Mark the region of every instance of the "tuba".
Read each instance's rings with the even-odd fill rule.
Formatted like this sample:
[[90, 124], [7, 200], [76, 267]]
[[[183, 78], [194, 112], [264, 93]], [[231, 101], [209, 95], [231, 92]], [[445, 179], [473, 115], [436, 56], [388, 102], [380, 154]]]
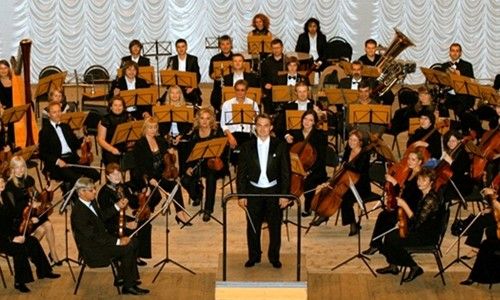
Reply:
[[376, 66], [381, 71], [381, 75], [377, 78], [378, 84], [372, 93], [376, 96], [381, 96], [391, 88], [399, 80], [405, 77], [409, 73], [414, 73], [417, 65], [413, 62], [407, 62], [396, 60], [396, 57], [409, 46], [415, 46], [413, 42], [405, 35], [395, 28], [395, 36], [392, 42], [385, 50], [385, 52], [378, 62]]

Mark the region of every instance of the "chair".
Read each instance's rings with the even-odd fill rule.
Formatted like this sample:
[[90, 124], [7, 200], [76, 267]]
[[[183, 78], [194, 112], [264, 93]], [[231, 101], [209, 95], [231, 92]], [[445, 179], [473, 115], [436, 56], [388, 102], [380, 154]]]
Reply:
[[81, 257], [81, 266], [79, 274], [76, 283], [74, 291], [74, 295], [76, 295], [80, 285], [83, 275], [84, 271], [87, 266], [90, 268], [102, 268], [110, 266], [113, 274], [114, 284], [117, 288], [118, 294], [122, 294], [121, 293], [117, 278], [117, 265], [116, 267], [117, 262], [112, 259], [110, 261], [108, 264], [95, 266], [88, 266], [83, 257]]
[[[8, 265], [9, 269], [11, 275], [13, 275], [13, 271], [12, 268], [8, 255], [4, 253], [0, 253], [0, 257], [5, 259]], [[3, 271], [0, 265], [0, 275], [4, 288], [7, 288], [6, 282], [4, 276]]]
[[352, 57], [353, 50], [351, 45], [343, 38], [338, 36], [333, 36], [328, 42], [326, 48], [325, 55], [327, 59], [332, 60], [344, 60], [351, 61]]
[[[56, 66], [51, 65], [43, 68], [40, 72], [38, 78], [41, 79], [51, 75], [56, 74], [62, 72], [60, 68]], [[36, 96], [35, 103], [36, 107], [35, 108], [35, 113], [39, 116], [41, 116], [40, 109], [40, 102], [47, 102], [48, 100], [48, 94], [44, 94], [37, 97]]]
[[85, 93], [85, 89], [81, 100], [82, 106], [82, 111], [85, 104], [85, 100], [96, 100], [107, 99], [108, 94], [110, 81], [110, 77], [109, 73], [103, 66], [97, 65], [93, 65], [88, 68], [84, 71], [83, 79], [84, 83], [91, 85], [92, 92], [95, 92], [95, 84], [102, 84], [106, 85], [105, 91], [102, 94], [101, 92], [97, 93], [89, 98]]
[[[434, 276], [440, 275], [443, 285], [446, 285], [444, 277], [444, 271], [443, 265], [441, 259], [442, 254], [441, 251], [441, 244], [445, 235], [450, 215], [450, 210], [447, 204], [445, 204], [443, 210], [443, 216], [440, 230], [441, 230], [438, 240], [434, 245], [422, 246], [414, 246], [404, 248], [411, 254], [433, 254], [435, 258], [438, 267], [439, 273]], [[403, 270], [400, 285], [402, 285], [408, 267], [405, 266], [401, 269]]]

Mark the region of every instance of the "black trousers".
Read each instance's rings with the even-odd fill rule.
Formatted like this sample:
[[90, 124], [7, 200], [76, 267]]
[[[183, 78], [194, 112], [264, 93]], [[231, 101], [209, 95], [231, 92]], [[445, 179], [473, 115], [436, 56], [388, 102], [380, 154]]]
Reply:
[[[95, 181], [98, 181], [100, 178], [100, 174], [94, 169], [74, 167], [69, 167], [61, 168], [57, 166], [50, 169], [50, 178], [57, 180], [63, 181], [66, 185], [72, 188], [76, 181], [81, 177], [86, 177], [90, 178]], [[80, 158], [75, 154], [70, 155], [72, 156], [62, 158], [66, 163], [73, 164], [78, 164]]]
[[374, 227], [370, 244], [371, 247], [381, 248], [382, 242], [384, 239], [384, 237], [380, 238], [375, 241], [372, 239], [393, 228], [397, 224], [398, 220], [397, 215], [397, 210], [391, 211], [386, 210], [382, 210], [377, 217], [377, 219]]
[[436, 242], [432, 241], [433, 237], [428, 232], [427, 234], [419, 232], [410, 232], [406, 238], [401, 238], [397, 230], [390, 233], [386, 236], [384, 241], [380, 248], [380, 252], [385, 256], [388, 263], [400, 266], [404, 266], [411, 267], [417, 266], [417, 264], [409, 253], [404, 247], [420, 246], [424, 246], [431, 245]]
[[[135, 286], [136, 282], [139, 278], [139, 274], [136, 261], [137, 253], [137, 239], [132, 239], [128, 245], [122, 246], [113, 246], [103, 249], [102, 256], [107, 260], [115, 259], [119, 261], [118, 272], [118, 277], [123, 278], [124, 282], [124, 288], [129, 288]], [[88, 266], [93, 267], [92, 264]]]
[[52, 272], [52, 269], [39, 242], [35, 237], [27, 236], [24, 243], [20, 244], [11, 242], [4, 245], [5, 249], [2, 249], [6, 254], [13, 257], [14, 261], [14, 275], [16, 283], [28, 283], [34, 280], [31, 269], [30, 264], [28, 259], [30, 259], [36, 267], [36, 272], [38, 277], [42, 277]]
[[[255, 233], [247, 216], [247, 239], [249, 260], [256, 261], [260, 261], [261, 257], [261, 238], [262, 224], [265, 218], [268, 224], [269, 236], [268, 258], [271, 263], [279, 261], [280, 255], [282, 217], [283, 213], [279, 206], [279, 199], [275, 197], [251, 197], [253, 198], [248, 198], [247, 207], [249, 215], [255, 227]], [[275, 194], [279, 192], [279, 190], [277, 186], [265, 189], [263, 189], [251, 186], [249, 189], [249, 193], [256, 194]]]
[[194, 176], [185, 175], [182, 181], [184, 188], [186, 188], [191, 199], [195, 200], [197, 199], [201, 200], [203, 196], [203, 187], [200, 181], [202, 176], [206, 178], [205, 193], [205, 199], [204, 210], [211, 213], [214, 209], [216, 189], [217, 171], [212, 170], [204, 165], [202, 165], [203, 170], [201, 175], [197, 169], [193, 175]]
[[500, 251], [500, 241], [497, 239], [487, 239], [482, 242], [479, 248], [479, 252], [477, 254], [476, 260], [471, 271], [469, 278], [475, 282], [484, 283], [496, 283], [500, 282], [500, 262], [499, 255], [494, 253]]

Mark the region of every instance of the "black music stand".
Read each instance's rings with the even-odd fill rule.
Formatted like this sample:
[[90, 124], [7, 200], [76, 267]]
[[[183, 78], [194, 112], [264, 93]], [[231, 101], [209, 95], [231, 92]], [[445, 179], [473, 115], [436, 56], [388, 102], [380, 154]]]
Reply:
[[69, 257], [69, 246], [68, 235], [69, 231], [68, 226], [68, 207], [72, 199], [71, 199], [75, 191], [75, 187], [73, 185], [73, 188], [64, 195], [62, 197], [63, 200], [60, 207], [59, 212], [60, 214], [64, 214], [65, 236], [65, 257], [59, 262], [66, 263], [67, 263], [69, 269], [72, 277], [73, 281], [76, 282], [76, 279], [74, 274], [70, 263], [75, 263], [80, 266], [80, 262]]
[[355, 124], [353, 125], [364, 124], [369, 124], [370, 134], [372, 131], [372, 125], [374, 124], [387, 126], [389, 124], [391, 115], [391, 107], [387, 105], [375, 104], [349, 104], [349, 124]]
[[357, 201], [360, 208], [360, 211], [356, 225], [358, 227], [357, 236], [358, 242], [357, 249], [357, 253], [352, 256], [334, 267], [330, 270], [333, 271], [337, 269], [355, 259], [361, 259], [362, 261], [376, 278], [377, 276], [376, 274], [368, 263], [370, 260], [370, 258], [361, 252], [361, 223], [362, 217], [365, 213], [363, 201], [358, 192], [352, 181], [350, 183], [350, 188], [354, 195]]
[[[5, 109], [1, 117], [1, 124], [4, 128], [7, 137], [9, 136], [8, 131], [9, 124], [13, 124], [19, 121], [24, 117], [30, 106], [30, 104], [27, 104], [23, 105], [17, 106], [6, 109]], [[5, 138], [5, 145], [9, 145], [11, 143], [9, 142], [15, 143], [15, 141], [8, 141], [8, 138]]]
[[221, 37], [205, 37], [205, 48], [208, 49], [218, 49], [219, 47], [219, 38]]
[[88, 115], [88, 112], [68, 112], [70, 113], [65, 113], [61, 115], [60, 122], [68, 124], [72, 130], [78, 130], [82, 128], [83, 128], [86, 119]]
[[[156, 40], [153, 42], [143, 42], [143, 56], [148, 57], [154, 57], [156, 61], [157, 80], [155, 82], [160, 83], [160, 72], [159, 74], [160, 57], [168, 56], [172, 56], [172, 41], [160, 41]], [[160, 84], [157, 84], [157, 95], [160, 95]]]
[[253, 104], [232, 104], [232, 110], [228, 112], [225, 112], [226, 114], [231, 113], [231, 117], [225, 125], [241, 125], [242, 132], [244, 129], [244, 125], [254, 125], [254, 119], [257, 113], [253, 108]]
[[[217, 158], [221, 156], [224, 150], [227, 143], [227, 137], [221, 137], [197, 143], [194, 147], [189, 156], [187, 162], [199, 160], [193, 169], [193, 172], [198, 172], [199, 178], [201, 178], [201, 165], [206, 159], [213, 158]], [[204, 208], [205, 204], [202, 196], [202, 200], [200, 204], [200, 209], [186, 222], [180, 227], [183, 228], [187, 224], [189, 224], [194, 218], [207, 212]], [[210, 218], [214, 220], [221, 225], [223, 223], [211, 214], [210, 213]]]

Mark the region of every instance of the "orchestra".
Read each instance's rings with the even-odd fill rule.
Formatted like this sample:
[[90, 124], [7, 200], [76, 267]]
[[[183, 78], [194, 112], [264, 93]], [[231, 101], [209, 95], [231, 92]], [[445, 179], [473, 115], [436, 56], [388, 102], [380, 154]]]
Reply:
[[[188, 53], [188, 41], [181, 37], [174, 42], [177, 55], [169, 57], [162, 69], [194, 73], [195, 87], [178, 79], [156, 86], [141, 77], [140, 68], [151, 66], [139, 39], [129, 43], [129, 55], [121, 57], [122, 76], [109, 83], [106, 99], [106, 111], [97, 125], [96, 140], [101, 167], [80, 161], [84, 144], [92, 142], [89, 136], [78, 138], [70, 124], [62, 121], [62, 115], [79, 110], [68, 103], [63, 86], [53, 86], [47, 94], [49, 101], [42, 113], [41, 127], [34, 159], [39, 158], [43, 176], [49, 181], [60, 181], [63, 198], [72, 199], [71, 226], [80, 256], [90, 266], [120, 260], [118, 273], [124, 294], [145, 295], [150, 291], [140, 288], [138, 266], [146, 266], [153, 253], [152, 216], [166, 199], [172, 199], [177, 224], [183, 227], [199, 226], [190, 217], [186, 203], [201, 207], [205, 224], [217, 213], [217, 179], [234, 176], [239, 205], [245, 212], [248, 259], [243, 266], [250, 268], [261, 262], [261, 230], [265, 222], [269, 233], [268, 259], [273, 268], [280, 269], [281, 228], [284, 209], [291, 209], [291, 198], [298, 198], [302, 203], [296, 208], [302, 219], [313, 216], [308, 229], [325, 230], [323, 224], [336, 214], [349, 229], [348, 237], [358, 235], [362, 229], [356, 218], [355, 205], [377, 190], [382, 194], [381, 210], [376, 219], [368, 248], [359, 255], [366, 257], [379, 253], [387, 259], [388, 266], [375, 270], [380, 274], [398, 274], [401, 267], [410, 267], [410, 272], [402, 281], [411, 282], [424, 272], [405, 247], [426, 246], [436, 243], [444, 213], [455, 200], [482, 190], [481, 195], [490, 201], [489, 209], [470, 230], [466, 243], [479, 251], [470, 275], [461, 284], [500, 282], [498, 230], [500, 212], [497, 187], [492, 187], [499, 173], [500, 149], [498, 84], [495, 97], [488, 103], [475, 105], [476, 98], [447, 86], [432, 86], [427, 82], [409, 89], [417, 101], [406, 107], [402, 118], [393, 118], [389, 127], [371, 118], [365, 123], [349, 122], [351, 103], [367, 107], [378, 104], [392, 105], [398, 87], [382, 78], [407, 76], [399, 71], [379, 63], [400, 64], [393, 53], [383, 51], [373, 38], [364, 42], [365, 54], [350, 63], [346, 73], [329, 93], [316, 84], [324, 69], [331, 64], [343, 68], [342, 63], [326, 60], [328, 41], [316, 18], [308, 19], [297, 39], [294, 54], [288, 55], [282, 40], [270, 32], [270, 19], [260, 12], [253, 17], [249, 37], [269, 37], [270, 52], [249, 53], [233, 50], [233, 40], [228, 34], [217, 37], [218, 52], [210, 60], [208, 75], [213, 81], [208, 98], [202, 94], [199, 58]], [[33, 281], [28, 258], [36, 265], [38, 278], [58, 278], [51, 268], [63, 265], [55, 242], [58, 237], [49, 218], [51, 206], [40, 206], [40, 194], [54, 192], [52, 185], [36, 187], [35, 179], [28, 174], [28, 158], [12, 153], [26, 147], [15, 144], [14, 121], [0, 124], [0, 252], [14, 258], [14, 287], [22, 293], [31, 291], [25, 284]], [[405, 141], [406, 150], [399, 162], [379, 151], [385, 146], [384, 133], [409, 130], [412, 117], [418, 118], [418, 125]], [[450, 60], [441, 64], [443, 73], [475, 78], [472, 64], [462, 59], [462, 47], [454, 42], [449, 49]], [[0, 121], [6, 110], [13, 107], [12, 70], [7, 60], [0, 60]], [[227, 137], [227, 143], [220, 156], [188, 160], [196, 144]], [[121, 96], [126, 90], [143, 90], [158, 86], [159, 94], [147, 105], [132, 104]], [[373, 188], [372, 166], [382, 156], [386, 165], [382, 186]], [[289, 87], [289, 98], [273, 101], [273, 87]], [[326, 166], [333, 139], [340, 147], [334, 149], [339, 158], [336, 166]], [[115, 143], [117, 127], [132, 124], [126, 140]], [[371, 78], [364, 75], [367, 66], [380, 68], [381, 77]], [[331, 129], [332, 119], [339, 120], [338, 128], [347, 128], [347, 137]], [[308, 56], [309, 70], [304, 74], [300, 55]], [[301, 112], [294, 127], [287, 112]], [[49, 247], [47, 257], [40, 242], [44, 236]], [[358, 95], [349, 104], [343, 92]], [[488, 128], [479, 122], [483, 117], [490, 123]], [[452, 122], [448, 119], [450, 111], [457, 117]], [[342, 101], [333, 98], [335, 93], [343, 95]], [[319, 76], [309, 82], [311, 72]], [[321, 96], [327, 104], [316, 104]], [[487, 239], [481, 240], [486, 227]]]

